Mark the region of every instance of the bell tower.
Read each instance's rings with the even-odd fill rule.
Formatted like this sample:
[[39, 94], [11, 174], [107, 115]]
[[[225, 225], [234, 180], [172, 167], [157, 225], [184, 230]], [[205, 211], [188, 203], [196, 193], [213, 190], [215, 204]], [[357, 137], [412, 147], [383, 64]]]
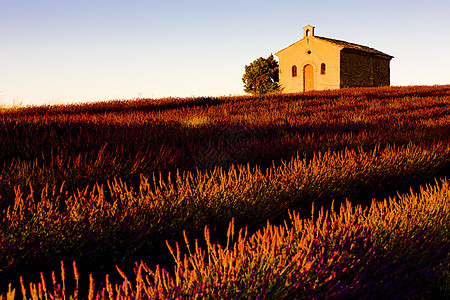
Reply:
[[310, 25], [306, 25], [308, 26], [303, 27], [303, 38], [310, 37], [310, 36], [314, 36], [314, 29], [315, 27]]

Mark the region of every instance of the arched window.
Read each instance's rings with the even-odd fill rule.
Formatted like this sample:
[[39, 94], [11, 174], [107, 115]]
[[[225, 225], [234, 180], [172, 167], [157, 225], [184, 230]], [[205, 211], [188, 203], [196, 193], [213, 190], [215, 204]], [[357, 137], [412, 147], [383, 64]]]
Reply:
[[325, 63], [322, 63], [321, 66], [321, 75], [325, 75], [326, 73], [326, 67]]
[[297, 67], [298, 66], [294, 65], [292, 67], [292, 77], [296, 77], [297, 75]]
[[307, 29], [306, 32], [306, 36], [309, 37], [310, 35], [310, 29]]

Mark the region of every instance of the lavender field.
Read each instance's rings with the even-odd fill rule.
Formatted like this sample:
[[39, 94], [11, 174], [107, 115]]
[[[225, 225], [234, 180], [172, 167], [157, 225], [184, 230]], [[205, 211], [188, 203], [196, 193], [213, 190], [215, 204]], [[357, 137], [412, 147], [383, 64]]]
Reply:
[[304, 298], [308, 299], [339, 298], [436, 298], [450, 296], [450, 187], [447, 178], [450, 174], [450, 86], [412, 86], [408, 87], [362, 88], [292, 94], [252, 96], [122, 100], [85, 104], [4, 109], [0, 112], [0, 209], [0, 298], [65, 299], [180, 299], [203, 298], [243, 299]]

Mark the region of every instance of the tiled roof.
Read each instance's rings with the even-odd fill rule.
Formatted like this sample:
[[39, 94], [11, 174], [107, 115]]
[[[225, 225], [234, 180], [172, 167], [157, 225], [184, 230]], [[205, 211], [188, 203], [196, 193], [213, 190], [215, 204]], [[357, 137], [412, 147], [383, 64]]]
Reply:
[[333, 44], [340, 46], [346, 49], [350, 49], [355, 50], [366, 52], [380, 55], [387, 56], [392, 58], [392, 56], [372, 48], [344, 41], [332, 39], [318, 36], [314, 36], [315, 38], [326, 41]]

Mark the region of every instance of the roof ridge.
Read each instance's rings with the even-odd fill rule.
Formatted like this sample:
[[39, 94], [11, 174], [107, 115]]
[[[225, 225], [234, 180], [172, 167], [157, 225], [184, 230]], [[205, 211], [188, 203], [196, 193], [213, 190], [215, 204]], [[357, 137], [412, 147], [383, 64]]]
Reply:
[[385, 56], [394, 57], [390, 55], [383, 52], [370, 47], [358, 44], [345, 41], [315, 35], [314, 37], [319, 39], [324, 40], [342, 47], [344, 48], [362, 51], [365, 52], [383, 55]]

